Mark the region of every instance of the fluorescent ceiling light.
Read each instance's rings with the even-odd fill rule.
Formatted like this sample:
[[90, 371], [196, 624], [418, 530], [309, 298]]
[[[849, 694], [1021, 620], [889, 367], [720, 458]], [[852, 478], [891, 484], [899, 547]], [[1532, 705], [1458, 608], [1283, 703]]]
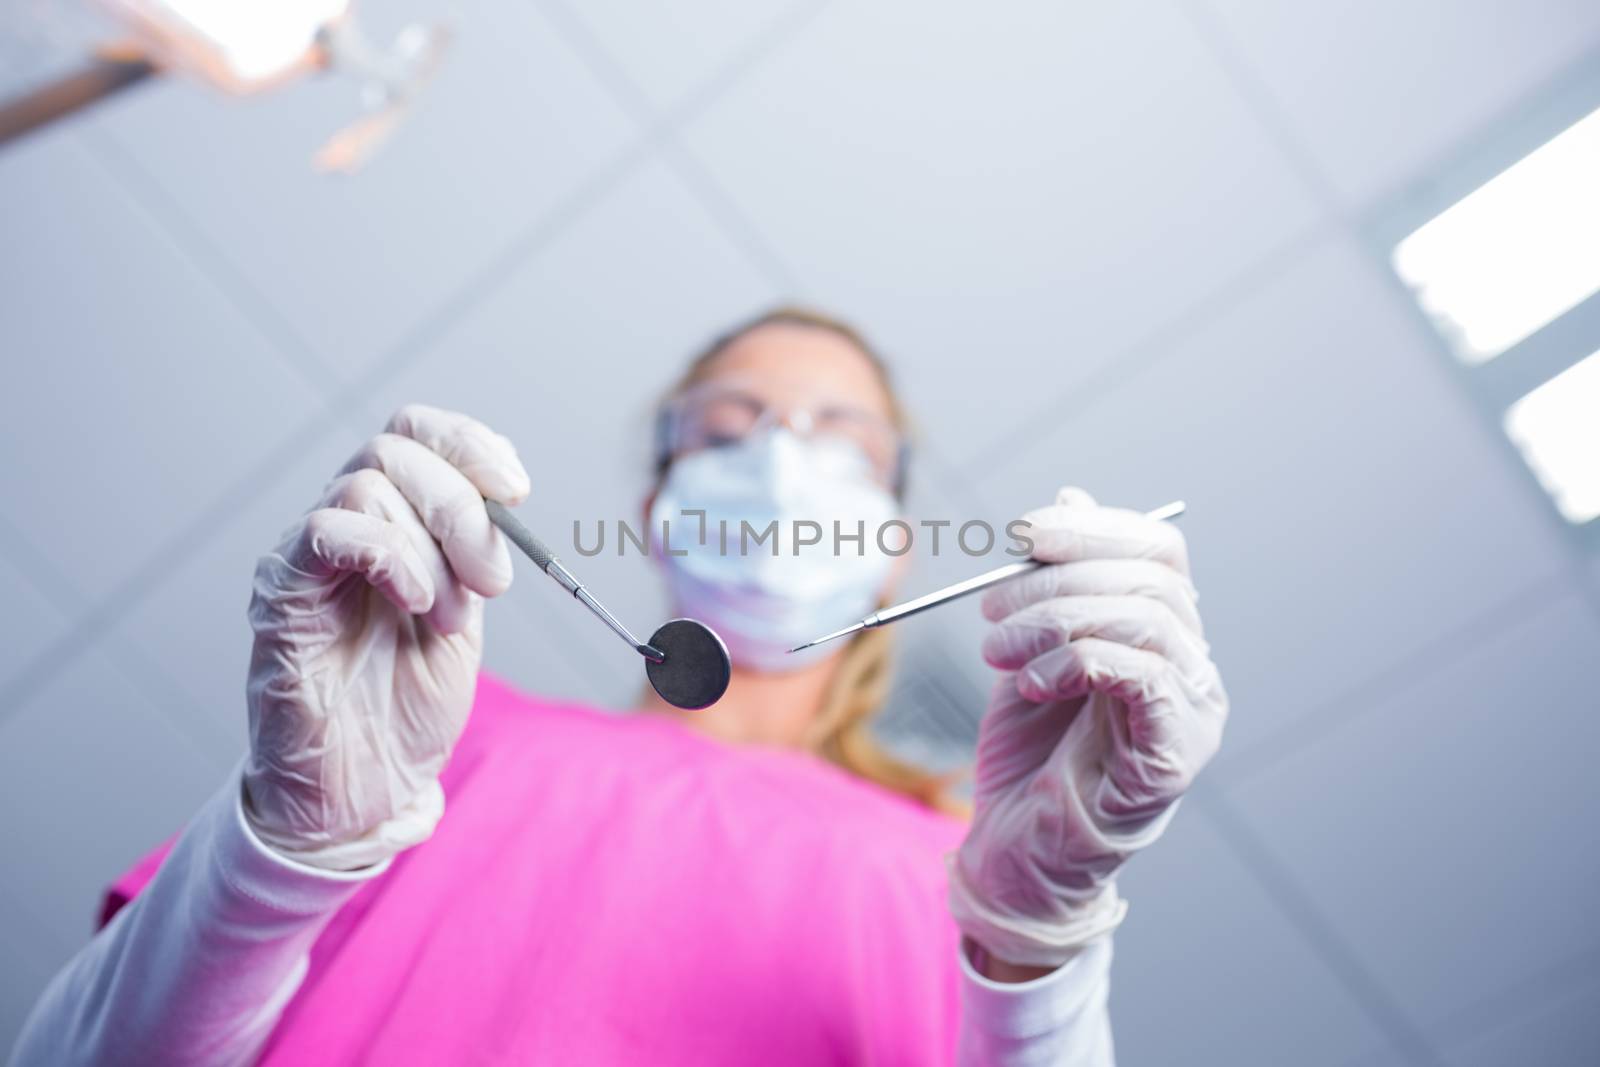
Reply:
[[1566, 520], [1578, 525], [1600, 517], [1600, 351], [1595, 352], [1515, 402], [1505, 413], [1504, 428]]
[[1475, 365], [1494, 358], [1600, 290], [1600, 112], [1594, 111], [1401, 240], [1392, 253], [1392, 265], [1462, 361]]

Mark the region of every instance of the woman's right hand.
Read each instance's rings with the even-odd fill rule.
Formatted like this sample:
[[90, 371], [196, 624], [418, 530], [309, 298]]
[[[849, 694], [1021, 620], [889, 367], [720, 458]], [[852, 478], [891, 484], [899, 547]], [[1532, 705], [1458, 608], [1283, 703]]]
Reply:
[[508, 548], [483, 507], [485, 497], [513, 506], [527, 497], [530, 481], [509, 440], [465, 415], [410, 404], [356, 454], [326, 489], [322, 499], [257, 566], [249, 615], [255, 636], [248, 686], [250, 754], [244, 773], [245, 811], [253, 829], [271, 847], [302, 862], [331, 869], [354, 869], [378, 863], [429, 837], [444, 808], [438, 778], [470, 711], [482, 649], [482, 598], [504, 593], [513, 578]]

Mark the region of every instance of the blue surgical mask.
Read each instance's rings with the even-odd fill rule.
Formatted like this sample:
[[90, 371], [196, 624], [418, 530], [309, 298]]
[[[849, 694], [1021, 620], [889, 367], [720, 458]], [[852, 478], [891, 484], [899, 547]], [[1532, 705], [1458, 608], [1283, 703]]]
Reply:
[[[824, 438], [802, 438], [782, 427], [725, 446], [705, 449], [674, 461], [651, 509], [651, 534], [656, 556], [662, 563], [676, 613], [703, 621], [724, 637], [735, 666], [770, 672], [790, 671], [817, 662], [837, 649], [825, 645], [791, 654], [788, 649], [861, 618], [875, 607], [893, 562], [878, 546], [879, 527], [900, 515], [896, 499], [877, 483], [865, 458], [849, 444]], [[821, 542], [796, 549], [795, 522], [816, 522], [822, 529]], [[862, 532], [862, 541], [842, 540], [835, 552], [835, 522], [846, 538]], [[775, 522], [775, 534], [755, 542]]]

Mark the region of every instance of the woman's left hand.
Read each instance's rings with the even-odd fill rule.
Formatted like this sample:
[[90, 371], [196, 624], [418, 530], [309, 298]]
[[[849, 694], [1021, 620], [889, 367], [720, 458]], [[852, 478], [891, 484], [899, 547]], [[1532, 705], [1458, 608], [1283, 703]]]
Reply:
[[1001, 670], [980, 730], [973, 825], [952, 866], [951, 908], [963, 932], [997, 960], [1033, 967], [1057, 967], [1089, 940], [1116, 927], [1126, 909], [1115, 889], [1114, 876], [1127, 857], [1159, 836], [1182, 795], [1218, 747], [1229, 704], [1202, 634], [1183, 536], [1174, 525], [1129, 511], [1100, 507], [1082, 490], [1062, 489], [1054, 506], [1028, 513], [1035, 558], [1053, 564], [989, 591], [983, 602], [984, 615], [997, 623], [982, 649], [989, 664]]

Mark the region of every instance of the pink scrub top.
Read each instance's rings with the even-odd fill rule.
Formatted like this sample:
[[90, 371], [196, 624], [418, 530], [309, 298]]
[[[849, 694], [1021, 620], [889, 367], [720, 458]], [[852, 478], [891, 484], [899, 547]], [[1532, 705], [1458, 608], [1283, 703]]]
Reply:
[[[939, 1064], [953, 1061], [958, 1029], [957, 934], [945, 906], [945, 857], [958, 843], [964, 826], [801, 753], [722, 745], [664, 717], [617, 715], [530, 698], [482, 675], [469, 724], [443, 777], [448, 810], [431, 841], [404, 854], [339, 910], [312, 950], [308, 975], [264, 1048], [261, 1064], [353, 1063], [748, 1064]], [[152, 852], [114, 885], [108, 896], [105, 919], [150, 881], [166, 850]]]

